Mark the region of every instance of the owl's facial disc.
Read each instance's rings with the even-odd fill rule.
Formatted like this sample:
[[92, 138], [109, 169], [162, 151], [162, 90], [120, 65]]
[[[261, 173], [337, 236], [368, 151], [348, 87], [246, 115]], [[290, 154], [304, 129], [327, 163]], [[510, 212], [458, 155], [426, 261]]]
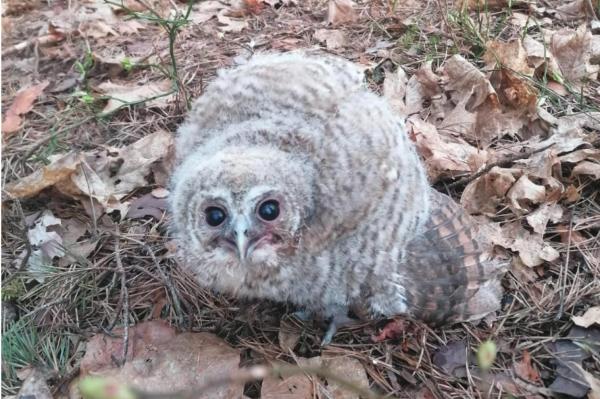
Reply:
[[211, 230], [216, 231], [215, 244], [236, 255], [241, 263], [245, 263], [252, 255], [256, 251], [262, 248], [271, 247], [271, 250], [277, 250], [278, 244], [282, 244], [285, 228], [283, 199], [272, 195], [257, 199], [253, 198], [233, 209], [229, 210], [222, 206], [208, 205], [204, 211], [204, 220]]

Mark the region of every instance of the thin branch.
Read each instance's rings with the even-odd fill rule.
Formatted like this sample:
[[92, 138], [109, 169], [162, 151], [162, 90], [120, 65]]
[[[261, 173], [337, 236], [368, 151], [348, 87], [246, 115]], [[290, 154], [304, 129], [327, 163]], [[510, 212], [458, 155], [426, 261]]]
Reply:
[[532, 155], [543, 151], [553, 146], [555, 144], [553, 143], [546, 146], [536, 149], [532, 150], [522, 153], [509, 156], [495, 162], [489, 164], [484, 168], [472, 175], [468, 176], [449, 184], [446, 186], [448, 189], [453, 188], [457, 186], [465, 185], [478, 178], [488, 173], [492, 169], [497, 166], [502, 167], [508, 166], [515, 161], [518, 160], [527, 158]]

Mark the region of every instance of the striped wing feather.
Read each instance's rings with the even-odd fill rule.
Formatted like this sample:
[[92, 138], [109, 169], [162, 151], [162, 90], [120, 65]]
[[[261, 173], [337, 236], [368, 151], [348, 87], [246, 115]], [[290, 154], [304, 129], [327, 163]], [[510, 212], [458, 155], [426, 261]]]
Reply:
[[434, 325], [440, 325], [453, 322], [479, 319], [500, 307], [501, 288], [499, 279], [505, 268], [503, 263], [491, 258], [491, 248], [486, 248], [477, 232], [475, 221], [455, 202], [447, 196], [432, 190], [431, 196], [432, 210], [424, 233], [408, 243], [407, 250], [407, 277], [413, 284], [408, 285], [408, 300], [412, 315]]

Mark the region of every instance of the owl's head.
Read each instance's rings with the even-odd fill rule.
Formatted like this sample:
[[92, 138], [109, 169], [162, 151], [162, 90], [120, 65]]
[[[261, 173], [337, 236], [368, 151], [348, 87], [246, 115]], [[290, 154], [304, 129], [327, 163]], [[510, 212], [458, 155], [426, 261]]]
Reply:
[[298, 157], [271, 147], [228, 147], [213, 154], [204, 152], [188, 157], [175, 174], [172, 201], [175, 226], [184, 246], [201, 260], [207, 260], [205, 265], [200, 264], [195, 267], [216, 267], [215, 273], [223, 272], [219, 264], [227, 265], [229, 274], [232, 267], [244, 270], [257, 265], [276, 265], [280, 259], [293, 253], [297, 249], [302, 229], [313, 210], [313, 176], [310, 166]]

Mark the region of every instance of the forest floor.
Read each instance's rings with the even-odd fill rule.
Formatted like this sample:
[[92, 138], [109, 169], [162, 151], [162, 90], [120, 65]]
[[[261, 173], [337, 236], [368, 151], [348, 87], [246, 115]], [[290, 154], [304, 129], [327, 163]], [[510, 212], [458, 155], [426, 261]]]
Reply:
[[[596, 0], [481, 1], [411, 0], [384, 1], [290, 0], [201, 1], [192, 5], [172, 0], [7, 1], [2, 8], [2, 394], [52, 397], [144, 398], [148, 395], [123, 391], [128, 383], [152, 391], [159, 388], [190, 393], [163, 397], [337, 398], [380, 397], [433, 398], [524, 397], [600, 397], [600, 94], [598, 75], [600, 59], [600, 6]], [[218, 69], [245, 62], [254, 52], [291, 50], [311, 47], [340, 55], [365, 67], [369, 86], [389, 99], [397, 111], [409, 116], [407, 126], [436, 188], [452, 196], [477, 218], [495, 246], [496, 255], [510, 261], [502, 309], [482, 321], [434, 329], [410, 319], [379, 320], [341, 329], [329, 346], [321, 348], [322, 325], [292, 318], [293, 307], [264, 301], [244, 302], [204, 291], [176, 265], [166, 209], [173, 132]], [[81, 380], [88, 375], [113, 376], [115, 380]], [[254, 365], [252, 376], [235, 370]]]

